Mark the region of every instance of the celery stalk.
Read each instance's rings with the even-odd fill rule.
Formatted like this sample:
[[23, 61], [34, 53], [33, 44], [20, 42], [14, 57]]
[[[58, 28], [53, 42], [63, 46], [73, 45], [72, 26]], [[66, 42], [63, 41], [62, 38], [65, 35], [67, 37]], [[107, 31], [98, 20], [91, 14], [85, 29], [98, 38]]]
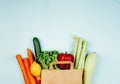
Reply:
[[81, 52], [80, 59], [78, 65], [78, 69], [83, 69], [84, 67], [85, 58], [86, 54], [87, 46], [87, 41], [85, 40], [83, 40], [83, 44]]
[[76, 57], [78, 47], [79, 37], [75, 36], [73, 36], [74, 42], [74, 49], [73, 50], [74, 62], [77, 60], [75, 59]]
[[78, 67], [80, 59], [81, 52], [83, 39], [81, 38], [80, 38], [78, 43], [78, 47], [75, 59], [75, 69], [78, 69]]

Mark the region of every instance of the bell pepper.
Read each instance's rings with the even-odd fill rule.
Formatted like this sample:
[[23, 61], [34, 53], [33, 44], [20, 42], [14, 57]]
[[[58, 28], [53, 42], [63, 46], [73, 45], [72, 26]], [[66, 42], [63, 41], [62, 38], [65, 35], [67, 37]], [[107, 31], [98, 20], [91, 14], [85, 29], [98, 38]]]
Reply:
[[[58, 61], [69, 61], [74, 62], [74, 58], [72, 54], [63, 53], [59, 53], [61, 54], [58, 54]], [[60, 64], [58, 65], [60, 69], [69, 69], [70, 68], [70, 64]]]

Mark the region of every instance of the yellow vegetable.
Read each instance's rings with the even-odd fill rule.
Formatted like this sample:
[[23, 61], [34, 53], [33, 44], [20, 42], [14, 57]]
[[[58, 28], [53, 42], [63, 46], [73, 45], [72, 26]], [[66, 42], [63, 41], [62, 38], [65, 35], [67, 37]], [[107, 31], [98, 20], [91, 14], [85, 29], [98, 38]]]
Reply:
[[41, 79], [40, 74], [41, 76], [41, 70], [42, 72], [41, 66], [35, 61], [34, 61], [31, 66], [30, 69], [31, 72], [33, 76], [34, 76], [38, 79], [36, 80], [40, 80]]

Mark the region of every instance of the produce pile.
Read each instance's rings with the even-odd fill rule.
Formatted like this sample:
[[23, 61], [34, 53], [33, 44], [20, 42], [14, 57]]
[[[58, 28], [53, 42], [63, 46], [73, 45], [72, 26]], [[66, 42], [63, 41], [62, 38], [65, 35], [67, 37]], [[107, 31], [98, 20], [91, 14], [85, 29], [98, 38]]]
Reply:
[[[95, 67], [97, 63], [97, 57], [96, 52], [93, 52], [87, 53], [87, 41], [84, 39], [80, 37], [76, 36], [73, 37], [74, 42], [74, 46], [73, 51], [72, 53], [63, 52], [61, 53], [60, 51], [56, 50], [43, 51], [41, 47], [41, 45], [39, 39], [36, 37], [33, 38], [34, 51], [35, 53], [34, 55], [30, 48], [27, 48], [27, 57], [23, 58], [22, 59], [22, 55], [18, 54], [17, 53], [16, 58], [20, 67], [25, 83], [26, 84], [41, 84], [41, 78], [42, 70], [48, 70], [49, 68], [50, 63], [58, 61], [70, 61], [74, 63], [74, 69], [78, 70], [80, 70], [78, 69], [83, 70], [84, 74], [83, 72], [83, 84], [91, 84], [92, 77]], [[58, 64], [53, 66], [55, 70], [67, 70], [65, 69], [69, 70], [70, 68], [70, 64]]]

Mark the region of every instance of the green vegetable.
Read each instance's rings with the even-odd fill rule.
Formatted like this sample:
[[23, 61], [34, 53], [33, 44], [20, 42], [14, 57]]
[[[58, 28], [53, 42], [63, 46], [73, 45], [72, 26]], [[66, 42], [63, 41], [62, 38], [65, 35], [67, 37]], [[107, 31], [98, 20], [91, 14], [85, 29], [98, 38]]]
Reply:
[[[43, 51], [41, 50], [41, 46], [38, 38], [36, 37], [34, 37], [33, 40], [34, 47], [36, 59], [37, 62], [41, 65], [42, 69], [49, 69], [49, 64], [54, 61], [57, 61], [58, 53], [59, 52], [55, 50], [53, 51]], [[55, 66], [54, 64], [54, 69], [59, 69], [56, 64]]]
[[75, 60], [75, 69], [78, 69], [80, 58], [82, 46], [83, 39], [79, 38], [77, 51], [76, 53]]
[[86, 53], [87, 47], [87, 41], [85, 40], [83, 40], [81, 52], [80, 58], [78, 66], [78, 69], [82, 69], [83, 71], [84, 66]]
[[87, 46], [87, 41], [82, 38], [78, 37], [79, 36], [74, 36], [75, 44], [74, 46], [73, 53], [75, 61], [75, 66], [74, 64], [75, 69], [83, 69], [84, 67], [84, 63], [86, 54]]
[[34, 37], [33, 40], [34, 47], [35, 53], [36, 58], [41, 52], [41, 46], [39, 41], [37, 37]]
[[[49, 64], [54, 61], [59, 61], [57, 59], [58, 55], [58, 51], [54, 50], [55, 51], [42, 51], [37, 57], [37, 62], [41, 64], [42, 69], [49, 69]], [[57, 65], [54, 65], [54, 69], [59, 69]]]
[[91, 84], [93, 73], [95, 69], [97, 62], [97, 56], [95, 52], [90, 52], [92, 53], [89, 53], [87, 57], [85, 62], [84, 73], [84, 84]]
[[[74, 45], [73, 54], [74, 58], [77, 58], [76, 57], [77, 49], [78, 47], [79, 37], [75, 36], [73, 36], [73, 38], [75, 41]], [[73, 60], [75, 61], [76, 59]]]

